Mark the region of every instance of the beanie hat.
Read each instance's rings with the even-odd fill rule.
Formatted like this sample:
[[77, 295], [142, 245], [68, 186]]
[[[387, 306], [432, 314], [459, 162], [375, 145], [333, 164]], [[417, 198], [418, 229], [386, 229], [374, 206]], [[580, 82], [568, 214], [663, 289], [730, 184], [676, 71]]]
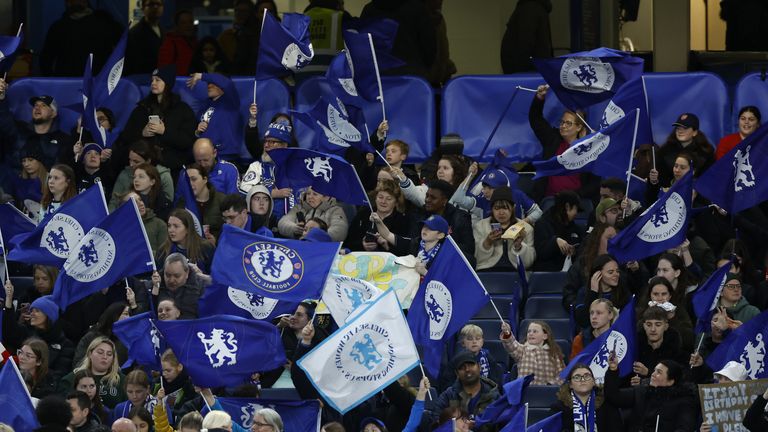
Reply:
[[50, 295], [46, 295], [38, 298], [31, 303], [30, 309], [38, 309], [47, 316], [51, 324], [55, 323], [59, 317], [59, 308], [57, 304], [53, 302]]
[[263, 139], [272, 138], [290, 145], [292, 141], [292, 134], [291, 136], [292, 129], [291, 125], [287, 124], [283, 122], [274, 122], [269, 125]]
[[152, 77], [156, 76], [164, 82], [167, 87], [171, 88], [175, 85], [176, 79], [176, 64], [171, 64], [155, 69], [152, 73]]

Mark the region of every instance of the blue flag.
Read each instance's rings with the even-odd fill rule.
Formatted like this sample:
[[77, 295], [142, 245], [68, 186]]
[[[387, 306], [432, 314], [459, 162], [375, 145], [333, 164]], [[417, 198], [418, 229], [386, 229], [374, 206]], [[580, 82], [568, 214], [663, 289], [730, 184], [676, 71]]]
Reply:
[[369, 102], [377, 101], [381, 96], [378, 84], [379, 73], [377, 60], [375, 49], [373, 42], [373, 36], [369, 33], [362, 33], [346, 30], [343, 34], [346, 52], [348, 56], [349, 67], [352, 73], [352, 78], [358, 95]]
[[152, 316], [151, 312], [146, 312], [115, 322], [113, 326], [113, 332], [128, 350], [128, 361], [120, 367], [124, 368], [128, 367], [134, 363], [143, 366], [147, 366], [155, 370], [161, 370], [160, 358], [165, 349], [165, 342], [158, 330], [151, 320]]
[[293, 111], [295, 118], [314, 131], [314, 139], [311, 149], [322, 152], [335, 154], [343, 157], [348, 147], [353, 147], [364, 153], [372, 153], [376, 151], [370, 143], [365, 127], [365, 119], [361, 110], [351, 105], [347, 106], [338, 98], [334, 104], [329, 102], [323, 95], [310, 110], [306, 112]]
[[0, 408], [0, 423], [4, 423], [10, 426], [17, 431], [32, 431], [40, 426], [38, 422], [34, 407], [28, 390], [15, 363], [12, 358], [7, 360], [0, 371]]
[[107, 148], [109, 143], [108, 133], [97, 120], [96, 105], [96, 101], [93, 96], [93, 85], [92, 72], [93, 54], [90, 54], [87, 61], [83, 77], [82, 89], [83, 105], [83, 127], [91, 132], [94, 141], [103, 148]]
[[104, 65], [97, 76], [94, 79], [92, 85], [92, 94], [97, 108], [104, 105], [115, 90], [122, 76], [128, 32], [130, 28], [126, 28], [118, 42]]
[[608, 360], [611, 352], [615, 352], [617, 357], [620, 376], [624, 376], [632, 372], [632, 365], [638, 355], [635, 330], [635, 297], [633, 296], [629, 303], [623, 307], [617, 319], [609, 329], [589, 344], [577, 355], [572, 359], [560, 374], [561, 379], [566, 380], [572, 368], [579, 363], [584, 363], [590, 366], [596, 383], [602, 384], [608, 367]]
[[701, 333], [709, 333], [711, 330], [711, 319], [717, 307], [718, 302], [728, 276], [733, 260], [731, 259], [728, 263], [720, 267], [714, 272], [710, 276], [706, 281], [697, 288], [692, 297], [693, 308], [697, 318], [697, 322], [694, 331], [696, 334]]
[[332, 59], [326, 72], [326, 80], [333, 95], [344, 103], [362, 108], [366, 103], [359, 94], [355, 85], [351, 62], [346, 51], [342, 51]]
[[526, 430], [528, 409], [528, 405], [529, 404], [525, 403], [522, 408], [516, 411], [513, 416], [509, 421], [499, 432], [513, 432], [522, 431]]
[[11, 203], [0, 204], [0, 255], [4, 255], [6, 246], [5, 239], [10, 239], [20, 234], [25, 234], [31, 232], [35, 227], [34, 222], [21, 212]]
[[456, 420], [457, 419], [453, 418], [444, 422], [435, 429], [434, 428], [432, 432], [455, 432], [456, 424]]
[[174, 196], [174, 207], [180, 207], [180, 201], [183, 201], [184, 208], [189, 212], [192, 217], [196, 231], [202, 238], [204, 235], [201, 222], [202, 218], [201, 213], [197, 205], [197, 202], [194, 194], [185, 167], [179, 173]]
[[200, 317], [223, 314], [237, 316], [244, 318], [270, 321], [278, 316], [285, 314], [293, 314], [298, 306], [298, 302], [283, 301], [265, 297], [248, 291], [219, 284], [213, 284], [205, 288], [205, 292], [198, 302], [198, 312]]
[[224, 225], [219, 240], [212, 264], [211, 275], [214, 281], [273, 299], [298, 302], [308, 299], [318, 299], [323, 289], [326, 278], [340, 247], [340, 243], [332, 242], [324, 243], [263, 237], [229, 225]]
[[5, 73], [12, 67], [18, 53], [18, 49], [21, 43], [21, 36], [0, 36], [0, 73]]
[[180, 362], [186, 369], [195, 385], [205, 387], [235, 386], [248, 382], [252, 373], [272, 370], [284, 365], [286, 361], [285, 355], [278, 328], [270, 323], [224, 315], [218, 315], [194, 320], [157, 321], [155, 324]]
[[299, 189], [310, 186], [315, 192], [334, 197], [343, 202], [351, 204], [363, 205], [368, 203], [367, 194], [353, 166], [341, 157], [311, 150], [295, 148], [281, 148], [272, 150], [268, 153], [275, 163], [275, 173], [276, 185], [281, 188], [288, 187]]
[[482, 196], [482, 182], [486, 179], [486, 175], [490, 175], [497, 170], [501, 171], [506, 177], [506, 185], [515, 190], [519, 177], [519, 176], [513, 165], [513, 163], [501, 149], [497, 149], [492, 160], [480, 174], [469, 189], [474, 196], [478, 197]]
[[251, 430], [256, 412], [263, 408], [270, 408], [276, 411], [281, 417], [285, 431], [298, 432], [315, 432], [320, 430], [320, 402], [316, 400], [282, 400], [239, 398], [226, 398], [220, 397], [215, 399], [221, 404], [222, 410], [231, 415], [233, 421], [247, 430]]
[[306, 15], [295, 13], [285, 13], [282, 18], [282, 22], [278, 21], [271, 13], [265, 11], [262, 26], [256, 72], [256, 80], [275, 78], [281, 78], [299, 70], [311, 62], [314, 55], [309, 33], [310, 18]]
[[612, 98], [625, 83], [642, 75], [644, 61], [640, 57], [634, 57], [629, 53], [608, 48], [599, 48], [591, 51], [573, 53], [554, 58], [542, 59], [532, 59], [536, 68], [561, 102], [569, 109], [574, 110], [592, 105], [599, 102]]
[[542, 420], [532, 425], [527, 427], [527, 432], [560, 432], [562, 429], [562, 412], [559, 412]]
[[524, 410], [523, 396], [527, 388], [534, 377], [532, 374], [527, 376], [518, 378], [509, 382], [503, 386], [503, 395], [486, 407], [485, 411], [481, 415], [475, 419], [475, 427], [480, 427], [487, 424], [506, 423], [510, 421], [519, 411]]
[[650, 207], [628, 226], [622, 230], [608, 242], [608, 253], [612, 254], [620, 263], [642, 259], [678, 246], [685, 241], [691, 212], [692, 192], [692, 169], [666, 192]]
[[8, 254], [8, 260], [24, 262], [28, 264], [39, 264], [59, 267], [63, 264], [80, 240], [90, 229], [107, 216], [108, 212], [101, 183], [95, 185], [64, 203], [55, 213], [47, 216], [30, 232], [17, 235], [9, 240], [11, 250]]
[[392, 19], [384, 19], [353, 18], [349, 20], [344, 19], [344, 31], [353, 30], [359, 33], [370, 33], [376, 54], [378, 65], [380, 70], [386, 70], [404, 65], [406, 63], [391, 54], [399, 26], [398, 22]]
[[599, 127], [600, 129], [604, 129], [634, 110], [639, 110], [638, 128], [636, 140], [636, 145], [654, 143], [650, 118], [649, 114], [647, 96], [644, 78], [640, 76], [629, 81], [621, 87], [614, 97], [610, 101], [603, 112]]
[[569, 148], [561, 154], [545, 161], [534, 161], [533, 164], [536, 170], [536, 178], [557, 175], [567, 175], [582, 172], [591, 172], [598, 176], [625, 178], [634, 149], [635, 135], [638, 125], [637, 109], [607, 127], [573, 142]]
[[715, 204], [731, 213], [737, 213], [745, 209], [751, 208], [768, 199], [768, 158], [764, 157], [768, 152], [768, 122], [760, 127], [715, 163], [697, 179], [695, 186], [696, 190]]
[[635, 174], [631, 174], [630, 176], [628, 197], [633, 200], [642, 202], [645, 200], [645, 196], [647, 188], [647, 184], [646, 179], [636, 176]]
[[768, 311], [764, 311], [729, 333], [726, 337], [706, 359], [707, 365], [714, 371], [721, 370], [728, 361], [736, 361], [744, 365], [750, 379], [768, 378], [768, 368], [766, 364], [767, 353], [766, 344], [768, 340]]
[[140, 214], [134, 200], [129, 200], [91, 229], [72, 250], [55, 282], [52, 298], [64, 311], [71, 304], [112, 284], [127, 276], [154, 271], [154, 259]]
[[491, 298], [451, 236], [447, 236], [414, 297], [407, 318], [415, 343], [423, 348], [422, 361], [428, 373], [434, 377], [439, 376], [440, 364], [443, 348], [455, 333], [463, 327]]

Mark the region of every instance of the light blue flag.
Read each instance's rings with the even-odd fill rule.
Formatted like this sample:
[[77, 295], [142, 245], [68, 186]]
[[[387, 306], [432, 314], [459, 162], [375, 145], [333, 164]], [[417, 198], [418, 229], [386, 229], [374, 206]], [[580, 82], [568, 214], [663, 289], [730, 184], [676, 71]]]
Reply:
[[444, 347], [453, 336], [460, 329], [489, 301], [490, 297], [476, 274], [452, 238], [448, 236], [442, 244], [414, 298], [408, 313], [408, 323], [416, 344], [421, 346], [423, 350], [422, 362], [428, 373], [434, 377], [439, 376], [440, 362]]
[[17, 431], [31, 431], [40, 427], [29, 392], [13, 359], [11, 358], [6, 361], [0, 372], [0, 408], [0, 423], [4, 423], [10, 426]]
[[629, 53], [608, 48], [600, 48], [590, 51], [573, 53], [554, 58], [540, 59], [532, 59], [536, 68], [561, 102], [568, 108], [572, 110], [586, 107], [611, 98], [627, 82], [642, 75], [644, 60], [638, 57], [634, 57]]
[[534, 161], [533, 164], [536, 170], [536, 178], [557, 175], [567, 175], [582, 172], [590, 172], [598, 176], [625, 178], [632, 158], [635, 146], [635, 135], [638, 125], [637, 109], [607, 127], [573, 142], [570, 147], [561, 154], [545, 161]]
[[289, 187], [295, 189], [310, 187], [315, 191], [322, 194], [334, 197], [345, 203], [361, 205], [368, 204], [368, 198], [364, 188], [353, 166], [341, 157], [311, 150], [296, 148], [280, 148], [268, 151], [275, 164], [275, 173], [276, 185], [280, 188]]
[[272, 323], [225, 315], [218, 315], [192, 320], [156, 321], [155, 324], [180, 362], [185, 367], [195, 385], [205, 387], [235, 386], [248, 382], [253, 373], [268, 371], [284, 366], [286, 359], [279, 331]]
[[361, 110], [353, 106], [347, 106], [339, 98], [332, 104], [323, 95], [308, 112], [292, 111], [295, 119], [314, 131], [314, 140], [311, 149], [322, 152], [335, 154], [343, 157], [348, 147], [353, 147], [364, 153], [375, 153], [376, 151], [370, 143], [365, 126], [365, 119]]
[[292, 302], [265, 297], [261, 295], [229, 286], [215, 283], [206, 287], [203, 295], [198, 302], [198, 312], [200, 317], [223, 314], [237, 316], [244, 318], [270, 321], [283, 314], [293, 314], [298, 306], [299, 302]]
[[599, 125], [599, 129], [604, 129], [615, 122], [622, 118], [628, 113], [635, 110], [639, 110], [638, 127], [636, 142], [638, 146], [642, 144], [654, 144], [651, 124], [648, 107], [647, 94], [645, 88], [644, 77], [640, 76], [629, 81], [621, 87], [614, 97], [609, 102], [604, 111]]
[[528, 375], [509, 382], [503, 386], [503, 395], [495, 401], [488, 405], [481, 415], [475, 419], [475, 427], [480, 427], [487, 424], [506, 423], [510, 421], [518, 412], [524, 409], [524, 404], [523, 400], [526, 389], [535, 377], [532, 375]]
[[230, 415], [233, 421], [247, 430], [251, 430], [256, 412], [263, 408], [269, 408], [275, 410], [280, 416], [283, 422], [283, 430], [294, 432], [317, 432], [320, 428], [320, 402], [316, 400], [283, 400], [240, 398], [228, 398], [220, 397], [215, 399], [221, 404], [222, 409]]
[[326, 278], [340, 247], [340, 243], [332, 242], [311, 242], [263, 237], [229, 225], [224, 225], [215, 252], [211, 269], [211, 275], [214, 281], [272, 299], [294, 302], [300, 302], [306, 299], [318, 299], [323, 289]]
[[684, 242], [688, 229], [688, 225], [691, 214], [693, 171], [691, 170], [671, 187], [668, 191], [661, 195], [657, 201], [628, 226], [622, 230], [608, 242], [608, 252], [612, 255], [621, 263], [642, 259], [678, 246]]
[[30, 232], [17, 235], [9, 240], [9, 247], [8, 260], [24, 262], [28, 264], [39, 264], [60, 267], [71, 254], [82, 237], [95, 225], [108, 215], [108, 211], [101, 182], [98, 182], [85, 191], [62, 204], [56, 212], [46, 217]]
[[299, 70], [311, 62], [314, 52], [310, 41], [309, 28], [310, 18], [306, 15], [295, 13], [283, 13], [282, 21], [278, 21], [271, 13], [265, 11], [262, 25], [261, 36], [259, 42], [259, 53], [257, 61], [256, 80], [285, 77]]
[[6, 246], [5, 239], [11, 239], [17, 235], [31, 232], [35, 227], [34, 222], [21, 212], [11, 203], [0, 204], [0, 255], [4, 255]]
[[202, 218], [201, 214], [186, 171], [186, 167], [183, 167], [179, 174], [174, 195], [174, 207], [179, 207], [181, 202], [183, 202], [184, 207], [191, 215], [194, 223], [196, 232], [202, 237], [204, 236], [201, 222]]
[[527, 428], [526, 432], [561, 432], [562, 428], [562, 411], [548, 417], [532, 425]]
[[715, 204], [731, 213], [736, 213], [755, 206], [768, 199], [768, 158], [764, 157], [768, 152], [768, 123], [765, 123], [720, 159], [698, 178], [695, 184], [695, 189]]
[[736, 361], [745, 366], [749, 379], [757, 379], [768, 378], [768, 368], [766, 364], [768, 357], [768, 351], [765, 346], [768, 341], [768, 311], [763, 311], [762, 313], [749, 320], [728, 334], [725, 339], [706, 359], [707, 365], [714, 371], [720, 370], [730, 361]]
[[145, 312], [140, 314], [115, 322], [113, 326], [113, 332], [128, 350], [128, 361], [120, 368], [125, 368], [130, 366], [135, 363], [139, 365], [149, 367], [153, 370], [161, 370], [162, 368], [160, 361], [161, 355], [165, 351], [166, 345], [160, 333], [151, 320], [152, 316], [151, 312]]
[[567, 379], [571, 369], [578, 363], [586, 363], [590, 368], [597, 384], [602, 384], [608, 367], [608, 360], [611, 352], [615, 352], [618, 363], [620, 376], [624, 376], [632, 372], [632, 365], [637, 357], [637, 345], [635, 331], [635, 297], [633, 296], [629, 303], [623, 307], [617, 319], [609, 329], [589, 344], [577, 355], [572, 359], [560, 374], [560, 379]]
[[720, 267], [710, 275], [708, 279], [695, 290], [692, 297], [692, 302], [697, 321], [695, 329], [695, 333], [709, 333], [711, 330], [711, 320], [717, 305], [728, 276], [733, 260], [732, 258], [728, 263]]
[[153, 255], [139, 211], [134, 200], [129, 200], [91, 229], [76, 245], [65, 262], [54, 286], [53, 299], [63, 310], [69, 305], [113, 284], [123, 278], [155, 270]]

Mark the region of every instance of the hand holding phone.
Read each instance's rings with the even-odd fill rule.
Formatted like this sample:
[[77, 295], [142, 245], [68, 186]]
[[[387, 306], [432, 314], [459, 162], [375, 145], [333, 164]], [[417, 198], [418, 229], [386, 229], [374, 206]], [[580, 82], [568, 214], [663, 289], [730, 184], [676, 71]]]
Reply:
[[159, 115], [149, 115], [148, 118], [148, 122], [151, 124], [158, 124], [160, 123], [160, 119]]

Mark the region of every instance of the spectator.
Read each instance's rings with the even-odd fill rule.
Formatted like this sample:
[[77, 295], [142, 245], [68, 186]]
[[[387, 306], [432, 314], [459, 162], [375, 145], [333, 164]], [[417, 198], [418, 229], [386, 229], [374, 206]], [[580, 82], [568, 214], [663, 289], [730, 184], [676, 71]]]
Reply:
[[560, 372], [565, 368], [562, 351], [559, 346], [554, 340], [554, 336], [550, 327], [546, 322], [535, 320], [528, 325], [526, 341], [523, 345], [515, 337], [508, 323], [503, 322], [500, 338], [504, 347], [518, 364], [518, 376], [535, 375], [531, 385], [559, 385], [563, 382], [559, 377]]
[[159, 301], [157, 305], [157, 315], [159, 320], [163, 321], [167, 321], [178, 320], [181, 316], [181, 312], [174, 299], [169, 297], [167, 297]]
[[246, 196], [247, 209], [251, 222], [249, 230], [267, 236], [276, 237], [278, 220], [273, 213], [274, 203], [271, 193], [267, 187], [262, 184], [258, 184], [251, 187]]
[[318, 193], [309, 187], [301, 196], [300, 203], [287, 214], [281, 218], [278, 223], [278, 230], [283, 237], [290, 238], [299, 238], [303, 233], [305, 221], [314, 217], [318, 217], [328, 224], [328, 232], [333, 240], [339, 242], [345, 240], [348, 230], [349, 224], [345, 213], [342, 207], [336, 202], [335, 198]]
[[[127, 164], [118, 175], [113, 187], [112, 196], [109, 205], [110, 211], [116, 209], [124, 195], [130, 191], [133, 180], [134, 169], [139, 165], [146, 163], [154, 166], [159, 174], [161, 188], [164, 196], [169, 200], [173, 199], [174, 195], [174, 185], [170, 170], [166, 167], [158, 163], [159, 156], [157, 148], [151, 143], [142, 139], [131, 144], [128, 150], [127, 159]], [[116, 157], [115, 162], [121, 164]]]
[[75, 391], [69, 393], [67, 396], [67, 400], [71, 408], [72, 416], [69, 426], [73, 432], [96, 432], [96, 427], [100, 424], [94, 418], [90, 416], [91, 402], [87, 394], [81, 391]]
[[147, 163], [143, 163], [133, 167], [133, 177], [132, 186], [130, 192], [139, 195], [144, 203], [157, 214], [159, 218], [166, 220], [169, 216], [172, 210], [172, 202], [164, 195], [161, 184], [162, 180], [158, 171], [155, 166]]
[[88, 371], [93, 375], [98, 392], [105, 407], [111, 409], [121, 402], [127, 399], [124, 389], [124, 381], [125, 377], [122, 373], [115, 354], [115, 344], [107, 337], [99, 336], [90, 343], [85, 356], [79, 366], [72, 372], [62, 378], [59, 383], [59, 393], [66, 394], [72, 386], [77, 373], [81, 371]]
[[475, 242], [475, 257], [477, 261], [476, 269], [488, 271], [512, 271], [519, 268], [519, 261], [526, 268], [532, 268], [537, 253], [533, 247], [534, 239], [534, 228], [523, 220], [519, 220], [514, 216], [515, 206], [511, 188], [504, 186], [495, 189], [490, 199], [491, 207], [491, 216], [480, 221], [473, 226]]
[[[233, 70], [231, 63], [216, 39], [210, 36], [206, 36], [200, 40], [190, 62], [189, 73], [216, 73], [224, 75], [228, 75], [232, 74]], [[235, 14], [237, 14], [237, 5], [235, 8]], [[233, 29], [229, 29], [224, 32], [232, 30]]]
[[[255, 72], [259, 46], [260, 28], [262, 20], [256, 17], [252, 0], [235, 0], [234, 5], [234, 14], [232, 27], [223, 31], [218, 38], [218, 42], [227, 59], [232, 65], [232, 72], [239, 75], [253, 75]], [[265, 7], [262, 3], [260, 11]], [[269, 2], [273, 7], [273, 3]]]
[[5, 283], [5, 308], [2, 319], [2, 341], [12, 347], [22, 347], [25, 340], [31, 337], [38, 337], [47, 343], [49, 355], [48, 369], [55, 378], [59, 378], [70, 370], [74, 351], [74, 347], [71, 341], [67, 339], [62, 330], [62, 325], [59, 320], [60, 313], [58, 305], [48, 296], [43, 296], [33, 301], [29, 306], [29, 321], [21, 324], [17, 320], [13, 308], [14, 288], [11, 280], [7, 279]]
[[58, 395], [51, 395], [39, 401], [35, 409], [38, 421], [41, 427], [35, 430], [42, 432], [69, 432], [68, 427], [72, 418], [71, 408], [68, 402]]
[[597, 257], [593, 263], [590, 272], [590, 277], [585, 290], [584, 302], [574, 309], [574, 318], [577, 324], [583, 328], [588, 326], [590, 322], [589, 310], [585, 305], [590, 305], [596, 298], [606, 298], [610, 299], [614, 306], [619, 309], [623, 308], [631, 299], [633, 292], [621, 277], [621, 273], [617, 262], [610, 254], [605, 254]]
[[548, 58], [553, 56], [553, 49], [549, 15], [552, 9], [552, 4], [550, 0], [520, 0], [517, 4], [507, 23], [506, 28], [501, 44], [501, 64], [503, 73], [508, 74], [535, 70], [531, 58]]
[[158, 400], [150, 394], [150, 382], [147, 373], [139, 369], [135, 369], [128, 373], [125, 379], [125, 391], [129, 400], [119, 403], [112, 411], [111, 421], [123, 417], [133, 419], [131, 413], [137, 408], [142, 408], [150, 412], [154, 410], [154, 406], [158, 403]]
[[[192, 109], [176, 94], [172, 90], [176, 80], [174, 67], [170, 65], [153, 71], [150, 92], [145, 98], [140, 101], [131, 113], [120, 137], [121, 142], [133, 143], [141, 139], [145, 139], [161, 151], [161, 158], [152, 160], [156, 163], [162, 160], [171, 171], [175, 179], [183, 165], [190, 162], [192, 158], [191, 148], [195, 138], [194, 134], [196, 122]], [[143, 0], [145, 4], [149, 2], [155, 4], [161, 0]]]
[[166, 258], [169, 254], [177, 252], [185, 257], [203, 271], [208, 271], [213, 258], [214, 248], [212, 244], [202, 239], [196, 230], [196, 225], [192, 216], [186, 209], [173, 209], [168, 218], [168, 236], [154, 257], [158, 266], [158, 270], [162, 270]]
[[79, 163], [75, 163], [75, 173], [77, 181], [76, 186], [77, 192], [81, 193], [100, 181], [104, 191], [105, 197], [110, 197], [112, 193], [113, 181], [112, 165], [109, 160], [105, 161], [102, 160], [102, 154], [104, 150], [101, 146], [95, 143], [88, 143], [82, 146], [80, 152], [75, 152], [75, 156]]
[[406, 238], [391, 233], [388, 228], [381, 220], [375, 212], [372, 216], [380, 237], [386, 239], [387, 242], [395, 247], [403, 247], [404, 243], [409, 242], [410, 248], [405, 252], [395, 253], [398, 255], [408, 253], [418, 258], [414, 268], [421, 276], [425, 275], [435, 257], [436, 257], [443, 243], [449, 232], [450, 228], [447, 221], [440, 215], [432, 215], [424, 220], [418, 237], [410, 238]]
[[536, 269], [540, 271], [567, 271], [572, 263], [576, 251], [576, 247], [581, 244], [585, 237], [584, 229], [574, 222], [579, 210], [580, 202], [579, 196], [574, 191], [561, 191], [555, 198], [555, 205], [546, 211], [537, 223], [534, 239], [534, 246], [537, 254]]
[[175, 12], [174, 19], [174, 29], [166, 33], [159, 48], [157, 68], [159, 68], [169, 65], [175, 65], [177, 76], [185, 76], [189, 74], [189, 68], [198, 43], [196, 33], [195, 18], [191, 10], [182, 9]]
[[[195, 411], [191, 411], [181, 417], [178, 423], [178, 432], [199, 432], [202, 427], [203, 418], [199, 412]], [[158, 403], [155, 407], [153, 416], [155, 431], [158, 432], [173, 432], [174, 430], [168, 423], [168, 416], [165, 409], [164, 404]]]
[[33, 286], [19, 296], [20, 312], [20, 317], [25, 321], [29, 321], [29, 311], [23, 309], [28, 309], [29, 303], [42, 296], [48, 295], [52, 294], [54, 285], [59, 273], [59, 268], [51, 266], [33, 265]]
[[441, 393], [437, 400], [433, 402], [429, 415], [432, 421], [437, 420], [441, 412], [447, 408], [459, 408], [470, 407], [472, 416], [477, 416], [483, 413], [488, 405], [500, 397], [498, 385], [489, 379], [480, 376], [480, 367], [472, 353], [464, 351], [454, 356], [450, 363], [456, 374], [457, 378], [453, 385]]
[[110, 339], [114, 343], [119, 365], [124, 364], [128, 359], [128, 351], [117, 336], [112, 331], [114, 323], [129, 317], [129, 310], [125, 303], [121, 302], [115, 302], [106, 307], [102, 312], [97, 323], [79, 340], [75, 352], [72, 365], [76, 367], [80, 364], [91, 342], [98, 337], [105, 337]]
[[589, 318], [590, 322], [588, 327], [584, 327], [580, 333], [573, 338], [571, 347], [570, 360], [575, 357], [594, 340], [607, 331], [618, 317], [619, 311], [608, 298], [597, 298], [590, 303], [589, 310]]
[[695, 264], [686, 267], [684, 260], [678, 255], [671, 253], [664, 253], [659, 258], [657, 262], [656, 276], [662, 277], [669, 281], [673, 289], [672, 295], [670, 301], [676, 305], [681, 305], [685, 304], [686, 294], [694, 291], [697, 286], [696, 280], [692, 275], [690, 269]]
[[74, 172], [69, 166], [62, 164], [57, 164], [52, 167], [48, 177], [47, 186], [43, 191], [43, 196], [41, 202], [41, 206], [37, 216], [37, 222], [41, 221], [47, 216], [57, 211], [63, 203], [77, 195], [76, 184], [76, 180]]
[[99, 73], [123, 33], [122, 26], [107, 12], [98, 9], [94, 10], [89, 5], [87, 0], [65, 0], [66, 7], [62, 17], [57, 20], [48, 28], [40, 55], [40, 66], [43, 76], [64, 77], [81, 77], [83, 72], [83, 66], [91, 53], [93, 57], [93, 74]]
[[[222, 220], [222, 216], [220, 210], [220, 206], [225, 194], [216, 190], [209, 180], [208, 170], [196, 163], [187, 166], [186, 171], [201, 219], [199, 222], [202, 226], [203, 233], [207, 241], [215, 245], [216, 239], [221, 232]], [[181, 207], [185, 204], [181, 198], [177, 204]]]
[[683, 364], [688, 360], [688, 354], [681, 349], [681, 340], [677, 331], [669, 327], [666, 311], [657, 306], [652, 306], [645, 311], [640, 319], [642, 330], [638, 332], [638, 351], [637, 360], [633, 364], [634, 375], [631, 380], [632, 385], [639, 385], [642, 379], [649, 377], [651, 372], [650, 365], [654, 365], [663, 360], [671, 360]]
[[768, 411], [765, 410], [765, 407], [768, 402], [768, 389], [761, 395], [758, 395], [746, 412], [742, 424], [751, 432], [757, 432], [765, 430], [768, 428]]
[[210, 139], [206, 138], [198, 138], [193, 145], [193, 154], [196, 163], [208, 172], [208, 180], [213, 187], [218, 191], [224, 194], [231, 194], [239, 192], [239, 174], [236, 166], [227, 161], [217, 159], [218, 153]]
[[696, 175], [700, 176], [714, 161], [714, 147], [703, 132], [699, 128], [699, 119], [694, 113], [682, 113], [673, 124], [674, 129], [665, 142], [656, 153], [656, 167], [662, 178], [662, 183], [667, 184], [670, 179], [669, 175], [672, 171], [679, 154], [684, 151], [690, 154], [692, 162], [691, 167], [695, 168]]
[[32, 337], [25, 340], [17, 352], [19, 370], [24, 374], [30, 375], [32, 383], [29, 390], [32, 397], [40, 399], [55, 393], [56, 389], [55, 378], [49, 371], [49, 355], [48, 344], [43, 340], [36, 337]]
[[757, 130], [761, 124], [761, 113], [758, 107], [749, 105], [741, 108], [738, 114], [738, 131], [722, 138], [718, 144], [715, 155], [715, 159], [718, 160], [726, 154], [743, 140]]
[[121, 418], [112, 423], [111, 428], [113, 432], [138, 432], [138, 431], [134, 423], [129, 419], [125, 418]]
[[742, 286], [739, 276], [729, 273], [723, 286], [721, 294], [719, 297], [718, 306], [723, 307], [732, 319], [741, 323], [745, 323], [749, 320], [760, 314], [760, 310], [750, 304], [742, 294]]
[[172, 419], [173, 412], [178, 411], [186, 402], [195, 398], [195, 389], [185, 367], [179, 361], [171, 349], [167, 349], [161, 356], [161, 360], [163, 384], [157, 391], [156, 397], [158, 401], [165, 401], [165, 403], [159, 403], [155, 406], [165, 406], [171, 409], [169, 415]]
[[242, 144], [244, 127], [239, 110], [240, 106], [239, 94], [233, 82], [229, 79], [220, 74], [196, 73], [187, 82], [187, 87], [192, 88], [200, 81], [207, 83], [207, 94], [208, 100], [207, 107], [202, 111], [195, 133], [197, 137], [209, 138], [217, 150], [220, 158], [227, 160], [234, 160], [239, 157]]
[[26, 210], [24, 211], [29, 214], [33, 212], [26, 206], [26, 200], [29, 200], [38, 205], [41, 201], [45, 185], [47, 188], [48, 169], [42, 162], [42, 151], [36, 143], [31, 143], [25, 145], [20, 151], [21, 163], [22, 169], [20, 175], [11, 177], [13, 186], [10, 192], [15, 199], [17, 207]]
[[132, 198], [137, 205], [151, 249], [155, 255], [168, 235], [166, 223], [156, 215], [153, 209], [144, 204], [144, 198], [136, 192], [129, 192], [123, 199], [123, 204]]
[[[594, 409], [595, 430], [607, 431], [616, 430], [623, 430], [623, 423], [620, 411], [604, 393], [604, 389], [596, 384], [594, 376], [588, 364], [577, 363], [570, 371], [566, 382], [561, 385], [557, 393], [557, 400], [552, 406], [552, 411], [562, 413], [562, 430], [567, 431], [581, 430], [581, 424], [575, 422], [576, 411], [574, 410], [576, 403], [581, 408], [578, 412], [583, 415], [583, 419], [587, 419], [592, 409]], [[591, 427], [585, 424], [587, 431]]]
[[98, 422], [103, 423], [108, 421], [109, 414], [108, 410], [104, 408], [97, 384], [96, 377], [88, 370], [81, 370], [74, 374], [73, 381], [73, 386], [72, 390], [80, 391], [86, 393], [91, 401], [90, 416], [97, 420]]
[[[403, 194], [397, 183], [391, 180], [379, 182], [376, 188], [371, 195], [374, 197], [374, 211], [390, 232], [402, 236], [407, 236], [412, 232], [411, 220], [405, 213], [405, 204]], [[389, 242], [377, 232], [376, 225], [371, 219], [371, 212], [369, 208], [362, 206], [358, 211], [351, 223], [344, 246], [353, 251], [389, 251]]]
[[612, 227], [616, 227], [620, 217], [621, 217], [621, 203], [612, 198], [602, 198], [595, 209], [595, 218], [597, 223], [605, 224]]
[[260, 428], [269, 427], [272, 432], [284, 432], [283, 423], [280, 415], [275, 410], [268, 408], [262, 408], [257, 411], [254, 416], [254, 427]]
[[[420, 184], [421, 182], [418, 173], [413, 165], [407, 165], [404, 163], [408, 157], [410, 152], [410, 146], [405, 142], [395, 138], [387, 143], [385, 149], [385, 158], [388, 165], [394, 168], [399, 168], [413, 184]], [[383, 131], [388, 130], [388, 123], [384, 120], [380, 126]], [[382, 168], [382, 170], [387, 170], [390, 168]]]
[[482, 377], [487, 378], [495, 382], [501, 382], [502, 372], [498, 365], [488, 349], [483, 348], [484, 344], [483, 330], [479, 326], [472, 324], [468, 324], [463, 326], [459, 333], [459, 340], [461, 348], [475, 355], [476, 360], [480, 367], [480, 373]]
[[158, 304], [165, 298], [172, 298], [181, 313], [180, 319], [193, 319], [197, 317], [198, 301], [203, 291], [201, 278], [194, 273], [190, 274], [191, 266], [187, 257], [178, 252], [173, 252], [164, 259], [162, 285], [160, 276], [156, 271], [152, 276], [152, 289], [153, 303]]
[[660, 307], [666, 311], [668, 320], [669, 326], [677, 331], [681, 337], [683, 350], [687, 352], [693, 352], [694, 346], [694, 336], [692, 322], [684, 304], [677, 305], [673, 303], [672, 296], [674, 289], [669, 281], [663, 277], [655, 276], [649, 280], [647, 287], [641, 294], [636, 311], [636, 316], [642, 316], [644, 311], [650, 307], [656, 306]]
[[[454, 191], [467, 175], [467, 168], [461, 160], [456, 155], [443, 155], [438, 162], [435, 179], [444, 181], [450, 184]], [[425, 203], [427, 190], [429, 188], [427, 184], [414, 185], [412, 181], [406, 177], [403, 171], [396, 168], [392, 168], [392, 173], [400, 182], [405, 198], [417, 206], [423, 206]]]
[[129, 30], [125, 55], [125, 66], [124, 75], [146, 74], [150, 73], [157, 67], [160, 49], [165, 35], [159, 24], [164, 12], [164, 0], [141, 0], [143, 18]]
[[134, 424], [136, 426], [137, 432], [149, 432], [151, 431], [150, 427], [154, 424], [152, 416], [149, 411], [143, 407], [139, 406], [132, 408], [128, 415], [128, 417]]

